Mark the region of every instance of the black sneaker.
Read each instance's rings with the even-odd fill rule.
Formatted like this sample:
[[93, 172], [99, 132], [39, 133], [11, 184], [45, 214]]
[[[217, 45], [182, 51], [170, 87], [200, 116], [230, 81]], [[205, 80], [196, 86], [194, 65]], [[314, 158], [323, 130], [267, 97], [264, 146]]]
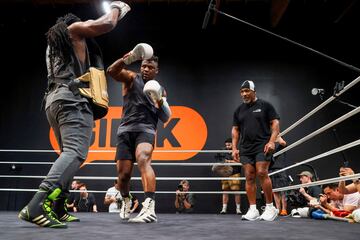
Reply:
[[46, 196], [48, 196], [47, 192], [40, 190], [35, 194], [33, 198], [28, 205], [23, 208], [18, 215], [19, 218], [37, 225], [41, 227], [58, 228], [67, 228], [67, 225], [61, 222], [56, 218], [56, 214], [52, 211], [51, 206], [51, 200]]
[[71, 214], [68, 213], [66, 203], [67, 198], [60, 198], [55, 200], [53, 205], [53, 210], [57, 217], [57, 219], [61, 221], [62, 222], [80, 222], [80, 219]]

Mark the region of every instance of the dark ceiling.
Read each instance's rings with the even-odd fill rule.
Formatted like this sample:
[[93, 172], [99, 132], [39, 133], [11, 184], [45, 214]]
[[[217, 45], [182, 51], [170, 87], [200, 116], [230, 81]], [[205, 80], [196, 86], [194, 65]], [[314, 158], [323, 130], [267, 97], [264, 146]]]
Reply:
[[[219, 10], [236, 17], [313, 48], [356, 65], [360, 64], [358, 53], [360, 38], [356, 36], [360, 26], [360, 0], [212, 0]], [[24, 28], [24, 23], [52, 22], [54, 16], [59, 16], [62, 12], [80, 8], [86, 11], [93, 9], [101, 15], [101, 0], [0, 0], [0, 31], [9, 28], [19, 27]], [[126, 0], [135, 10], [131, 13], [140, 16], [145, 13], [149, 17], [154, 17], [161, 18], [162, 24], [169, 24], [164, 28], [172, 28], [184, 26], [189, 26], [197, 31], [201, 31], [202, 20], [211, 0]], [[212, 28], [224, 28], [226, 33], [237, 33], [244, 34], [244, 25], [220, 14], [212, 13], [206, 31], [211, 31]]]

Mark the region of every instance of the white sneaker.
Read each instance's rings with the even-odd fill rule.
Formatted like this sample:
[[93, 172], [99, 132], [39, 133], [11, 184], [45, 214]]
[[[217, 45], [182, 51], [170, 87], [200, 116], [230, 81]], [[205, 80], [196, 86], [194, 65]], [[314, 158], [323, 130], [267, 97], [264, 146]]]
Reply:
[[262, 220], [268, 221], [272, 221], [275, 220], [278, 215], [279, 211], [275, 206], [270, 206], [272, 207], [265, 207], [265, 211], [262, 214], [259, 219]]
[[128, 220], [130, 217], [131, 211], [130, 213], [131, 208], [131, 204], [132, 204], [130, 197], [126, 197], [122, 199], [122, 203], [119, 215], [121, 219], [126, 220]]
[[138, 223], [146, 223], [157, 222], [157, 217], [155, 213], [155, 202], [154, 200], [150, 198], [146, 198], [144, 202], [141, 204], [143, 205], [142, 209], [138, 215], [135, 218], [129, 219], [129, 222]]
[[242, 219], [244, 220], [253, 221], [258, 220], [260, 215], [258, 210], [256, 209], [251, 209], [249, 208], [248, 212], [244, 215], [242, 215]]
[[226, 210], [222, 209], [220, 213], [221, 214], [226, 214], [228, 212]]
[[242, 214], [241, 210], [237, 208], [236, 211], [237, 216], [238, 215]]

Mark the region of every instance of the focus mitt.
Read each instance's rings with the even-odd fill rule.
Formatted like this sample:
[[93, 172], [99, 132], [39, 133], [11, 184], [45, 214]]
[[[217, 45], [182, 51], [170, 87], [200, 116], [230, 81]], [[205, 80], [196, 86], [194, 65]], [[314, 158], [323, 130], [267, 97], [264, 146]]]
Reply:
[[232, 175], [233, 171], [233, 170], [232, 166], [228, 165], [218, 164], [214, 164], [216, 165], [213, 165], [212, 169], [213, 173], [217, 176], [224, 177], [228, 177]]

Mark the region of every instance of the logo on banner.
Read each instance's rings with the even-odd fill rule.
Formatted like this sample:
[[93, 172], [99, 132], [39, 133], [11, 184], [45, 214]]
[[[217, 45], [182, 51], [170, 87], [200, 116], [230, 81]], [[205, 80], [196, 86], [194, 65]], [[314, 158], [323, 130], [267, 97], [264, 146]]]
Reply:
[[[205, 122], [201, 115], [198, 112], [191, 108], [182, 106], [171, 106], [172, 115], [168, 122], [164, 124], [160, 121], [159, 121], [155, 144], [155, 150], [163, 150], [167, 151], [172, 150], [201, 150], [205, 145], [207, 138], [207, 127]], [[120, 117], [122, 113], [122, 107], [109, 107], [108, 114], [102, 119], [95, 121], [90, 148], [90, 151], [85, 162], [89, 162], [97, 160], [109, 160], [113, 161], [115, 159], [115, 155], [117, 139], [117, 129], [120, 123]], [[186, 160], [195, 156], [198, 152], [154, 152], [152, 156], [153, 160]], [[52, 129], [50, 129], [49, 138], [53, 149], [59, 149], [59, 147]]]

